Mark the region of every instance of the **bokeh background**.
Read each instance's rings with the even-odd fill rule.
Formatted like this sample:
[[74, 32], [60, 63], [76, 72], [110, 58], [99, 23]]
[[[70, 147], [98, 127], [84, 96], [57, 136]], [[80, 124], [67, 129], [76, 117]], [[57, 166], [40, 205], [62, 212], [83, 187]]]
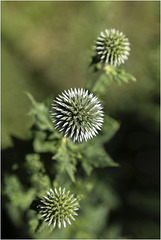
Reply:
[[[79, 1], [75, 2], [65, 1], [37, 1], [1, 2], [2, 18], [2, 94], [2, 156], [5, 156], [5, 151], [9, 148], [14, 148], [14, 139], [17, 138], [23, 141], [28, 138], [28, 131], [33, 121], [28, 115], [31, 104], [24, 92], [30, 92], [37, 101], [43, 101], [48, 97], [59, 93], [68, 88], [81, 87], [91, 78], [92, 74], [88, 67], [90, 62], [91, 50], [97, 35], [106, 28], [115, 28], [125, 33], [131, 44], [131, 51], [129, 59], [123, 67], [137, 78], [137, 82], [119, 85], [113, 82], [108, 88], [104, 97], [105, 109], [108, 114], [120, 122], [121, 126], [114, 138], [105, 146], [115, 161], [119, 163], [120, 167], [97, 170], [100, 177], [111, 181], [113, 188], [117, 192], [120, 203], [119, 207], [110, 214], [109, 222], [118, 226], [122, 236], [129, 238], [159, 238], [159, 110], [160, 88], [159, 81], [160, 57], [159, 53], [160, 43], [160, 1]], [[6, 212], [2, 214], [6, 223], [3, 229], [3, 238], [24, 238], [15, 229]]]

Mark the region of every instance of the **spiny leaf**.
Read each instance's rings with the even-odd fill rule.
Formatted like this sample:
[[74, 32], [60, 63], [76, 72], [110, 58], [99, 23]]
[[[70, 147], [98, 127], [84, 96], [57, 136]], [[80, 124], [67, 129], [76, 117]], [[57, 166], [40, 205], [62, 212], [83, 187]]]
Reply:
[[36, 101], [30, 93], [26, 93], [26, 94], [30, 100], [32, 104], [32, 108], [30, 112], [29, 111], [29, 115], [33, 117], [34, 121], [34, 122], [39, 129], [44, 130], [48, 130], [53, 132], [54, 129], [53, 128], [50, 117], [49, 113], [49, 109], [45, 103], [40, 103]]
[[56, 151], [56, 147], [53, 141], [51, 140], [49, 141], [46, 137], [46, 133], [41, 131], [42, 132], [38, 131], [35, 134], [35, 138], [33, 144], [33, 145], [35, 152], [39, 153], [42, 152], [48, 152], [55, 153]]
[[76, 163], [77, 163], [75, 155], [72, 151], [70, 148], [70, 151], [67, 147], [66, 140], [67, 139], [63, 138], [59, 146], [58, 145], [57, 153], [53, 155], [52, 159], [57, 161], [57, 170], [62, 172], [63, 171], [65, 170], [68, 174], [73, 182], [75, 182], [75, 178], [74, 174], [76, 170]]
[[131, 81], [134, 82], [136, 81], [136, 78], [131, 74], [130, 74], [120, 67], [117, 67], [106, 65], [103, 70], [102, 72], [94, 84], [92, 88], [92, 91], [96, 94], [100, 95], [105, 93], [108, 85], [113, 81], [118, 83], [119, 84], [123, 83], [123, 82], [127, 83]]

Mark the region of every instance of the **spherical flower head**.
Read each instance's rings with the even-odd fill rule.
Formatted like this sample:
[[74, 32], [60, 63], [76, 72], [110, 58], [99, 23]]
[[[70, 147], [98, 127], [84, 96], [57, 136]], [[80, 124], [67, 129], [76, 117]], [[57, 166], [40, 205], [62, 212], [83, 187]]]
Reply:
[[61, 186], [58, 191], [56, 188], [53, 191], [51, 188], [49, 192], [47, 192], [47, 196], [43, 196], [43, 200], [41, 200], [41, 204], [38, 207], [40, 211], [41, 217], [45, 219], [43, 221], [48, 222], [48, 226], [52, 224], [54, 229], [57, 225], [59, 229], [63, 225], [66, 229], [66, 223], [69, 223], [71, 226], [71, 220], [75, 220], [74, 216], [75, 216], [79, 215], [75, 212], [80, 209], [79, 208], [79, 204], [78, 199], [74, 197], [74, 194], [70, 195], [70, 191], [66, 192], [65, 187], [62, 191]]
[[88, 90], [81, 89], [77, 89], [65, 91], [55, 99], [52, 108], [52, 120], [55, 124], [55, 128], [58, 128], [60, 132], [62, 132], [64, 137], [70, 138], [75, 142], [79, 142], [86, 141], [96, 135], [101, 128], [103, 123], [103, 115], [104, 115], [102, 110], [103, 108], [100, 103], [98, 99], [93, 94], [88, 92]]
[[118, 66], [123, 63], [124, 63], [124, 61], [128, 59], [130, 48], [129, 46], [130, 44], [128, 40], [123, 33], [124, 32], [118, 32], [120, 31], [114, 29], [108, 30], [106, 28], [105, 32], [101, 32], [99, 37], [97, 37], [97, 40], [95, 46], [96, 51], [100, 62], [111, 65]]

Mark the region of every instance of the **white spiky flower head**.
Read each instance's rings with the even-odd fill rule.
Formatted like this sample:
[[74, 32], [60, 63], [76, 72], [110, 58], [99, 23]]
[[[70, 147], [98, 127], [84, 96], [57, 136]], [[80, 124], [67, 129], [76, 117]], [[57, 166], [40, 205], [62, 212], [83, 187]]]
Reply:
[[71, 226], [71, 220], [75, 220], [74, 216], [78, 216], [79, 215], [75, 212], [79, 210], [79, 203], [78, 199], [74, 197], [74, 194], [70, 194], [70, 191], [66, 192], [65, 188], [63, 189], [60, 187], [57, 191], [56, 187], [53, 191], [51, 188], [49, 192], [47, 192], [47, 196], [43, 196], [43, 200], [41, 200], [41, 204], [38, 206], [41, 217], [45, 219], [43, 221], [48, 222], [48, 226], [52, 224], [54, 229], [57, 225], [59, 229], [63, 225], [66, 229], [66, 223], [70, 224]]
[[105, 64], [113, 65], [116, 66], [121, 64], [125, 62], [128, 58], [129, 53], [130, 49], [129, 45], [130, 45], [128, 38], [127, 39], [123, 33], [124, 32], [120, 32], [117, 30], [113, 29], [107, 30], [109, 29], [105, 29], [105, 31], [100, 33], [100, 35], [97, 39], [95, 46], [96, 51], [98, 56], [99, 61]]
[[86, 141], [96, 135], [101, 128], [103, 123], [103, 108], [100, 103], [97, 97], [82, 88], [81, 89], [72, 89], [65, 91], [54, 100], [54, 104], [52, 104], [52, 120], [55, 124], [55, 128], [58, 128], [60, 132], [62, 132], [64, 137], [71, 138], [75, 142], [79, 142]]

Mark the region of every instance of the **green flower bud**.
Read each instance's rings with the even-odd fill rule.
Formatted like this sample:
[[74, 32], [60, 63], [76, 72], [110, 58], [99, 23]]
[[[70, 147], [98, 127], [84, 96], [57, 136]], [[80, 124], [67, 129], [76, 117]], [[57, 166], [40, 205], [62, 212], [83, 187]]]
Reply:
[[48, 222], [48, 226], [52, 224], [54, 229], [57, 225], [59, 229], [62, 225], [66, 228], [66, 223], [69, 223], [71, 226], [71, 220], [75, 220], [74, 216], [75, 216], [79, 215], [75, 212], [80, 209], [79, 208], [79, 202], [77, 198], [74, 198], [74, 194], [70, 195], [70, 191], [66, 192], [64, 187], [63, 191], [60, 186], [59, 190], [56, 189], [52, 190], [51, 188], [49, 192], [47, 192], [47, 196], [43, 196], [43, 200], [41, 200], [41, 204], [38, 207], [40, 211], [41, 217], [44, 218], [44, 222]]
[[105, 32], [101, 32], [99, 37], [97, 37], [97, 40], [95, 46], [96, 53], [99, 60], [102, 63], [116, 66], [121, 64], [125, 62], [124, 61], [128, 59], [130, 48], [129, 46], [130, 44], [128, 40], [123, 33], [124, 32], [118, 32], [120, 31], [114, 29], [108, 30], [106, 28]]

